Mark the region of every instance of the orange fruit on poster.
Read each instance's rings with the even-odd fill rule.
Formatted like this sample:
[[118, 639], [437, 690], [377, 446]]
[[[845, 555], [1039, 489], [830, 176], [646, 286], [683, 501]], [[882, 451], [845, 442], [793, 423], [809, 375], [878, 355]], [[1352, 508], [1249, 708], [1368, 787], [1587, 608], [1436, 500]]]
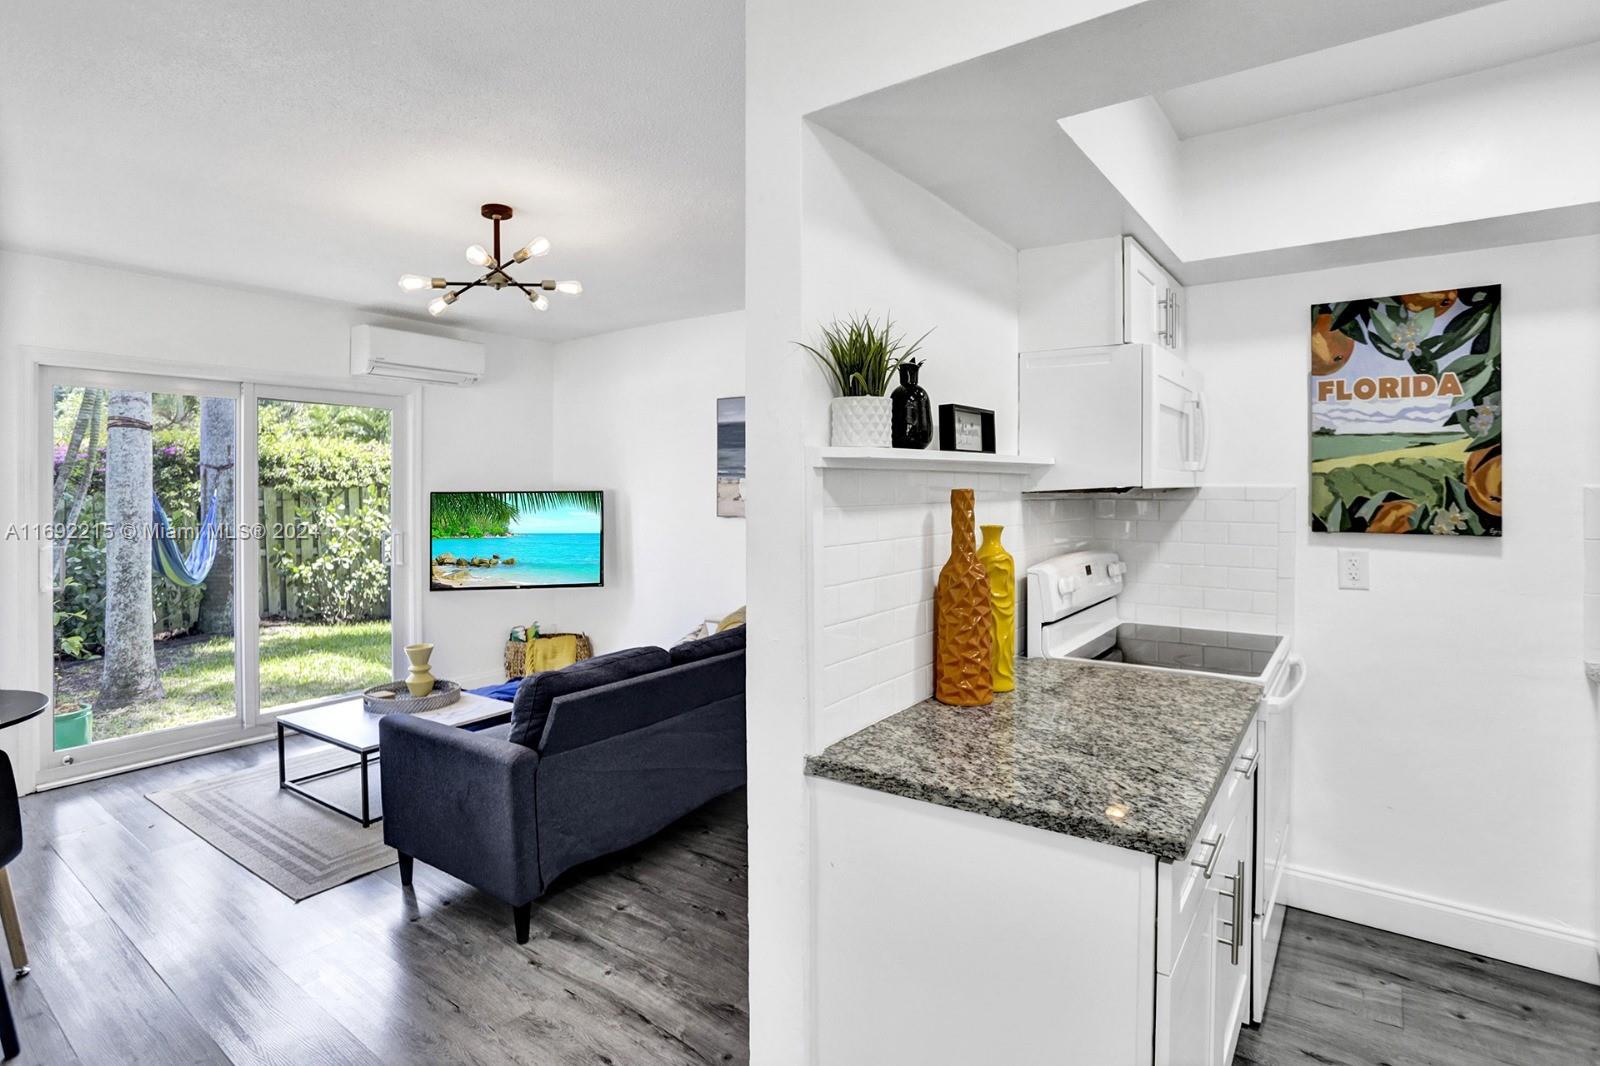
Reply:
[[1465, 467], [1465, 480], [1468, 493], [1474, 504], [1487, 514], [1498, 517], [1502, 515], [1502, 498], [1501, 447], [1497, 443], [1488, 447], [1470, 452], [1467, 457]]
[[1338, 371], [1346, 362], [1354, 350], [1354, 339], [1342, 333], [1331, 331], [1332, 315], [1320, 314], [1313, 324], [1311, 346], [1313, 375], [1321, 376]]
[[1408, 533], [1411, 529], [1411, 518], [1418, 508], [1418, 504], [1410, 500], [1398, 499], [1388, 501], [1380, 506], [1367, 526], [1366, 532], [1375, 534]]
[[1398, 299], [1413, 314], [1432, 308], [1438, 316], [1444, 315], [1453, 305], [1457, 298], [1457, 290], [1422, 292], [1402, 295]]

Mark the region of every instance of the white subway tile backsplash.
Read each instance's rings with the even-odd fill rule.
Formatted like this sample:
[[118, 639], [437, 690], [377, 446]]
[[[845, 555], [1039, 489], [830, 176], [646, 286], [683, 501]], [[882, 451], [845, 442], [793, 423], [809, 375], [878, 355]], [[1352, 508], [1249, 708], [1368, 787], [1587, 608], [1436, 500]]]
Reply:
[[[1204, 546], [1205, 561], [1208, 565], [1234, 567], [1247, 567], [1253, 563], [1253, 549], [1247, 545], [1229, 544], [1215, 545], [1209, 544]], [[1272, 565], [1276, 565], [1275, 559]]]
[[1209, 610], [1224, 611], [1252, 611], [1252, 593], [1244, 590], [1225, 588], [1206, 588], [1204, 592], [1203, 607]]
[[1160, 557], [1162, 561], [1177, 564], [1198, 564], [1206, 562], [1206, 545], [1181, 541], [1166, 541], [1160, 545]]
[[1227, 612], [1208, 609], [1181, 608], [1179, 625], [1191, 628], [1219, 630], [1227, 628]]
[[1196, 544], [1226, 543], [1228, 539], [1228, 525], [1222, 522], [1196, 521], [1186, 519], [1180, 523], [1182, 539]]
[[1232, 588], [1252, 591], [1275, 592], [1278, 580], [1276, 569], [1230, 568], [1228, 572], [1228, 585]]
[[860, 576], [859, 559], [859, 547], [853, 544], [824, 547], [822, 554], [822, 578], [824, 586], [833, 586], [856, 580]]
[[1235, 544], [1264, 546], [1277, 543], [1278, 531], [1273, 524], [1249, 522], [1234, 522], [1227, 526], [1227, 538], [1229, 543]]
[[1270, 633], [1278, 631], [1278, 620], [1276, 614], [1262, 614], [1246, 612], [1228, 612], [1222, 627], [1236, 632], [1257, 633]]
[[[1229, 522], [1252, 521], [1253, 504], [1245, 500], [1208, 500], [1205, 505], [1205, 518], [1210, 521]], [[1276, 517], [1274, 512], [1272, 520]]]
[[[1130, 567], [1122, 598], [1130, 618], [1205, 628], [1229, 628], [1230, 619], [1249, 631], [1288, 631], [1293, 624], [1293, 558], [1298, 532], [1295, 494], [1285, 487], [1226, 487], [1074, 496], [1026, 503], [1027, 563], [1071, 549], [1116, 550]], [[1600, 516], [1600, 495], [1596, 496], [1596, 512]]]
[[1228, 585], [1228, 570], [1224, 567], [1197, 565], [1180, 567], [1182, 584], [1204, 588], [1222, 588]]

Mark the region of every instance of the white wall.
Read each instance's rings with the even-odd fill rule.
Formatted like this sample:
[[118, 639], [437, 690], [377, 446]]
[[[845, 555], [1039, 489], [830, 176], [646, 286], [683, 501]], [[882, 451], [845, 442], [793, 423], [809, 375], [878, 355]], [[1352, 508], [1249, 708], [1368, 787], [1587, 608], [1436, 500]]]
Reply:
[[720, 618], [745, 602], [745, 519], [716, 516], [716, 399], [744, 395], [744, 315], [733, 312], [616, 332], [557, 344], [553, 349], [553, 488], [606, 490], [606, 587], [538, 592], [533, 615], [545, 629], [587, 631], [598, 653], [643, 644], [668, 646], [706, 618]]
[[[1592, 204], [1600, 197], [1600, 137], [1573, 135], [1570, 116], [1600, 105], [1600, 45], [1590, 45], [1308, 112], [1179, 140], [1156, 102], [1148, 96], [1062, 119], [1060, 124], [1181, 261], [1192, 262]], [[1438, 121], [1419, 121], [1422, 115], [1455, 116]], [[1426, 180], [1417, 180], [1417, 167], [1426, 162]]]
[[[815, 344], [818, 325], [856, 313], [890, 316], [909, 343], [931, 329], [918, 356], [928, 361], [919, 378], [935, 406], [951, 402], [995, 410], [997, 452], [1016, 452], [1017, 251], [919, 186], [837, 136], [808, 124], [802, 132], [804, 188], [803, 338]], [[826, 393], [812, 388], [806, 395], [807, 438], [814, 444], [826, 444]], [[824, 379], [813, 369], [816, 384]]]
[[[1298, 487], [1297, 642], [1311, 672], [1297, 719], [1291, 902], [1410, 934], [1593, 980], [1598, 849], [1596, 692], [1584, 677], [1582, 485], [1600, 479], [1600, 426], [1593, 413], [1600, 386], [1600, 238], [1582, 238], [1190, 288], [1190, 352], [1204, 374], [1217, 430], [1208, 477], [1220, 484], [1288, 483]], [[1307, 513], [1307, 312], [1311, 303], [1473, 284], [1503, 284], [1507, 424], [1505, 537], [1497, 540], [1310, 534]], [[1370, 551], [1371, 592], [1337, 591], [1334, 550], [1345, 546]]]
[[[94, 355], [105, 367], [173, 373], [199, 372], [348, 389], [381, 388], [348, 375], [349, 327], [360, 322], [377, 322], [476, 340], [488, 346], [489, 374], [474, 388], [427, 387], [421, 403], [420, 448], [422, 489], [550, 479], [550, 365], [546, 346], [535, 341], [447, 330], [374, 316], [333, 303], [221, 287], [37, 256], [0, 252], [0, 370], [11, 387], [0, 393], [0, 450], [13, 460], [0, 465], [0, 524], [36, 520], [26, 463], [37, 461], [33, 440], [24, 439], [30, 406], [39, 402], [27, 385], [27, 348]], [[423, 593], [419, 638], [437, 643], [436, 666], [445, 676], [490, 680], [501, 671], [505, 630], [527, 617], [532, 593]], [[43, 632], [25, 621], [40, 617], [36, 544], [0, 540], [0, 615], [8, 619], [8, 639], [0, 644], [0, 674], [8, 685], [50, 688], [50, 677], [40, 676]], [[12, 749], [25, 785], [37, 755]], [[16, 745], [15, 729], [3, 739]]]

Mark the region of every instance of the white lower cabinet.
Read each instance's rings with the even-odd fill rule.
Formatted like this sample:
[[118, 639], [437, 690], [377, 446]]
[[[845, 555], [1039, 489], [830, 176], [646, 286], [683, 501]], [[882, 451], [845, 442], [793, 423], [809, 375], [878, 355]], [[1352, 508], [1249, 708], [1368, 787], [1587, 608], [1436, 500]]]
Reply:
[[1254, 919], [1255, 819], [1254, 780], [1260, 754], [1259, 724], [1252, 724], [1238, 762], [1226, 774], [1190, 855], [1178, 863], [1161, 863], [1158, 879], [1158, 917], [1156, 999], [1156, 1066], [1230, 1066], [1241, 1026], [1250, 1021]]
[[[1271, 958], [1282, 928], [1282, 909], [1272, 889], [1257, 897], [1257, 870], [1276, 876], [1288, 835], [1284, 779], [1275, 763], [1288, 757], [1285, 735], [1272, 736], [1272, 715], [1286, 706], [1297, 689], [1268, 699], [1246, 732], [1236, 760], [1223, 773], [1189, 854], [1176, 861], [1155, 861], [1147, 854], [825, 779], [810, 780], [815, 834], [811, 858], [815, 897], [814, 1061], [840, 1066], [967, 1066], [975, 1062], [1089, 1064], [1104, 1066], [1230, 1066], [1242, 1026], [1251, 1020], [1252, 992], [1264, 999]], [[1280, 853], [1257, 859], [1269, 840]], [[1256, 965], [1263, 944], [1267, 968]]]

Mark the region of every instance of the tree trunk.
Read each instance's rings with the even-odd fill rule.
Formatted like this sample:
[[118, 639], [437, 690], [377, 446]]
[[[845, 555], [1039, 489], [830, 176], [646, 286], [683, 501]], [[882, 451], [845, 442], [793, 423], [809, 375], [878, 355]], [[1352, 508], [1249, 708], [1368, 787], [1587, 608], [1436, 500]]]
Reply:
[[153, 480], [151, 430], [152, 402], [149, 392], [113, 391], [107, 407], [107, 457], [105, 481], [105, 517], [109, 527], [106, 546], [106, 592], [104, 612], [104, 656], [98, 706], [117, 707], [164, 696], [155, 654], [151, 529]]
[[227, 397], [202, 397], [200, 402], [199, 456], [200, 470], [200, 517], [202, 521], [214, 493], [218, 502], [218, 518], [223, 534], [214, 563], [204, 583], [196, 628], [202, 633], [231, 635], [234, 631], [232, 592], [235, 518], [234, 505], [235, 479], [235, 400]]

